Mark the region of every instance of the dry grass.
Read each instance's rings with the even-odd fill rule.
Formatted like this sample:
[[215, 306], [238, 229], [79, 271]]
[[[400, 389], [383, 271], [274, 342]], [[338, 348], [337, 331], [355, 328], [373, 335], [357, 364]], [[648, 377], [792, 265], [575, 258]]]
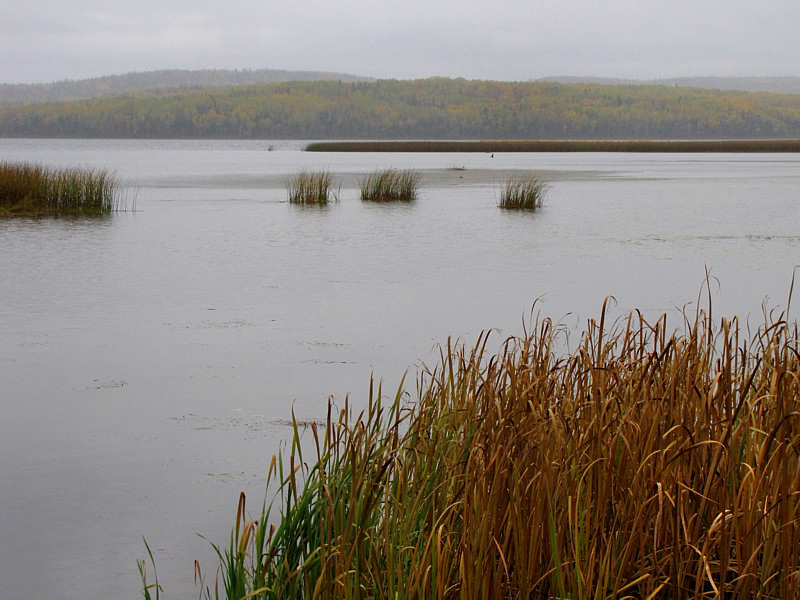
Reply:
[[2, 162], [0, 166], [0, 214], [7, 216], [20, 216], [54, 214], [91, 215], [107, 214], [115, 211], [124, 210], [127, 206], [127, 198], [118, 179], [114, 174], [102, 169], [68, 168], [54, 168], [27, 162], [18, 163]]
[[304, 170], [285, 181], [289, 203], [325, 205], [331, 200], [338, 201], [339, 189], [336, 185], [333, 175], [328, 171], [321, 170], [315, 171]]
[[359, 180], [360, 188], [360, 198], [364, 201], [409, 201], [417, 198], [422, 175], [411, 170], [386, 169], [368, 174], [364, 178]]
[[547, 183], [532, 174], [527, 174], [521, 175], [517, 174], [512, 176], [503, 183], [498, 204], [499, 208], [510, 209], [535, 210], [541, 207], [545, 196], [549, 188]]
[[598, 140], [594, 141], [570, 140], [481, 140], [479, 141], [374, 141], [318, 142], [310, 144], [306, 147], [306, 151], [328, 152], [482, 152], [486, 153], [503, 152], [655, 152], [678, 153], [715, 152], [730, 153], [759, 153], [800, 152], [800, 140], [725, 140], [703, 141], [616, 141]]
[[[488, 356], [485, 335], [471, 348], [448, 344], [437, 367], [420, 376], [415, 402], [400, 393], [390, 402], [371, 386], [368, 407], [355, 415], [347, 401], [340, 411], [330, 406], [325, 430], [311, 424], [316, 456], [304, 458], [297, 426], [289, 455], [274, 457], [268, 474], [280, 487], [274, 501], [249, 521], [242, 495], [229, 548], [219, 549], [220, 567], [214, 584], [204, 588], [207, 598], [218, 592], [228, 598], [722, 598], [800, 598], [800, 358], [797, 326], [772, 313], [758, 330], [747, 337], [736, 319], [714, 323], [707, 312], [687, 321], [682, 335], [673, 334], [665, 317], [649, 323], [637, 313], [609, 327], [603, 310], [599, 322], [590, 321], [575, 350], [563, 355], [563, 332], [548, 320], [536, 321], [523, 337], [509, 339], [497, 355]], [[281, 512], [278, 525], [269, 525], [273, 504]]]

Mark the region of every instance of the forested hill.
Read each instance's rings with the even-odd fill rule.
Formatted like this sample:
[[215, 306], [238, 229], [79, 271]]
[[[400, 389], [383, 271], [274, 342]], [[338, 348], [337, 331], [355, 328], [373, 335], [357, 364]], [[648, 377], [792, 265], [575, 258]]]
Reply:
[[78, 102], [8, 106], [0, 110], [0, 137], [64, 137], [328, 139], [761, 139], [800, 138], [800, 95], [714, 91], [698, 89], [651, 86], [487, 82], [436, 78], [412, 81], [382, 80], [371, 82], [297, 82], [195, 91], [179, 95], [105, 98]]
[[222, 69], [187, 70], [172, 69], [168, 70], [137, 72], [78, 80], [66, 80], [50, 83], [24, 84], [0, 84], [0, 104], [67, 101], [148, 91], [156, 91], [162, 95], [199, 88], [250, 85], [275, 82], [328, 80], [348, 82], [355, 81], [372, 81], [368, 78], [340, 73], [309, 71], [292, 71], [269, 69], [226, 70]]
[[758, 92], [769, 92], [795, 94], [800, 94], [800, 77], [791, 76], [775, 77], [756, 77], [752, 76], [742, 77], [682, 77], [663, 79], [641, 80], [589, 77], [581, 77], [568, 76], [564, 77], [549, 77], [539, 80], [553, 82], [574, 84], [583, 83], [588, 83], [610, 85], [657, 85], [675, 87], [692, 87], [719, 90], [732, 90]]

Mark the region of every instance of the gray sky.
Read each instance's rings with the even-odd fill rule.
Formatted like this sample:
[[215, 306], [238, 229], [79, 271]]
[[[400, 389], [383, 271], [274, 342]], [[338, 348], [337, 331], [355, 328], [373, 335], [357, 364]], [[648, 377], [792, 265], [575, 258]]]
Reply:
[[15, 83], [50, 81], [168, 68], [264, 68], [336, 71], [379, 77], [413, 78], [437, 75], [486, 79], [524, 80], [551, 75], [582, 75], [641, 78], [705, 75], [800, 75], [800, 0], [348, 0], [0, 0], [0, 82]]

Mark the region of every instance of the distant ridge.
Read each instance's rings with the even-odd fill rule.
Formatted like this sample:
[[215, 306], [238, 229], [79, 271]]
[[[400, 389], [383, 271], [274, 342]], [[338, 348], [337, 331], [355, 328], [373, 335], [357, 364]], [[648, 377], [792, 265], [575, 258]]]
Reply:
[[[119, 95], [155, 93], [162, 96], [178, 94], [202, 88], [216, 88], [296, 81], [339, 81], [347, 83], [376, 81], [375, 79], [346, 73], [315, 71], [291, 71], [265, 68], [236, 70], [216, 69], [190, 70], [177, 69], [137, 72], [78, 80], [64, 80], [50, 83], [22, 84], [0, 83], [0, 105], [82, 100]], [[800, 94], [800, 77], [683, 77], [645, 80], [583, 76], [552, 76], [531, 81], [572, 84], [623, 85], [656, 85], [666, 87], [684, 87], [728, 91], [766, 92]]]
[[310, 71], [293, 71], [270, 69], [227, 70], [223, 69], [188, 70], [173, 69], [112, 75], [80, 80], [66, 80], [49, 83], [27, 84], [0, 84], [0, 104], [10, 104], [80, 100], [140, 92], [158, 92], [161, 96], [207, 87], [221, 87], [297, 81], [328, 81], [359, 82], [372, 81], [371, 78], [342, 73]]
[[195, 89], [168, 95], [151, 92], [67, 102], [15, 104], [0, 106], [0, 137], [167, 138], [410, 140], [800, 140], [800, 94], [760, 93], [651, 85], [601, 85], [475, 81], [433, 78], [413, 81], [381, 80], [370, 82], [300, 81]]
[[777, 93], [800, 94], [800, 77], [789, 76], [779, 77], [713, 77], [709, 76], [699, 77], [684, 77], [644, 80], [615, 78], [568, 76], [554, 76], [534, 80], [538, 81], [571, 84], [579, 84], [584, 83], [606, 85], [657, 85], [669, 87], [689, 87], [726, 91], [771, 92]]

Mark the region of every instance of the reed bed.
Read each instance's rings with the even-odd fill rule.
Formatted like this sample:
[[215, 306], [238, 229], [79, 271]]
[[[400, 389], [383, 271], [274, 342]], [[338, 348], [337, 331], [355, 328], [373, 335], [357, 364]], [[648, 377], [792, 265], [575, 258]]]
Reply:
[[360, 188], [360, 198], [364, 201], [410, 201], [417, 198], [422, 175], [409, 169], [405, 170], [386, 169], [371, 173], [359, 180]]
[[685, 141], [614, 140], [481, 140], [479, 141], [368, 141], [318, 142], [309, 144], [304, 150], [312, 152], [481, 152], [485, 153], [504, 152], [651, 152], [674, 153], [800, 153], [800, 140], [707, 140]]
[[11, 215], [65, 214], [82, 215], [100, 215], [126, 209], [128, 197], [116, 175], [104, 169], [72, 168], [54, 168], [27, 162], [18, 163], [8, 162], [0, 162], [0, 213]]
[[[221, 560], [213, 582], [206, 583], [199, 566], [195, 567], [204, 597], [245, 598], [798, 598], [800, 594], [800, 355], [798, 326], [771, 312], [761, 327], [749, 335], [736, 319], [713, 322], [709, 311], [699, 313], [677, 335], [664, 317], [649, 323], [637, 312], [609, 326], [604, 305], [599, 321], [591, 320], [572, 352], [564, 353], [566, 333], [549, 320], [533, 321], [522, 337], [508, 339], [497, 354], [489, 356], [485, 334], [471, 347], [448, 343], [437, 366], [420, 374], [413, 402], [401, 390], [390, 400], [371, 384], [367, 409], [356, 413], [346, 399], [340, 410], [329, 404], [326, 427], [311, 425], [312, 445], [302, 444], [297, 423], [289, 452], [272, 458], [268, 478], [278, 486], [276, 497], [251, 520], [242, 494], [228, 547], [215, 546]], [[271, 525], [274, 508], [280, 519]]]
[[324, 205], [331, 201], [338, 201], [339, 191], [333, 176], [329, 171], [321, 170], [304, 170], [287, 179], [285, 183], [290, 203], [309, 205]]
[[508, 178], [502, 185], [498, 207], [506, 209], [535, 210], [541, 207], [545, 196], [549, 188], [549, 184], [532, 174], [526, 174], [522, 175], [516, 174]]

